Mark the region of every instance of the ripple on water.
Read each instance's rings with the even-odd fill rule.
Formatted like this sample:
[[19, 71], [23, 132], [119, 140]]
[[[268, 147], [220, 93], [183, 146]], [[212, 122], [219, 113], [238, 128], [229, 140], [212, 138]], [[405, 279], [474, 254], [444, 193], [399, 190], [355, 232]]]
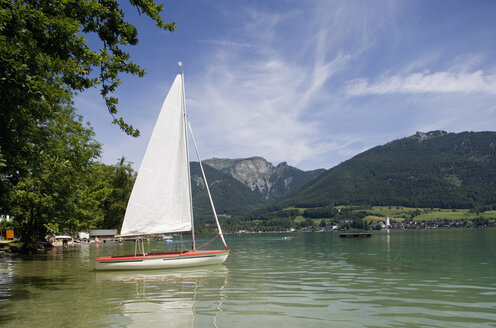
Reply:
[[[145, 323], [147, 328], [156, 326], [185, 327], [335, 327], [478, 327], [496, 326], [496, 287], [495, 266], [488, 259], [496, 257], [493, 233], [480, 238], [480, 231], [464, 230], [468, 235], [448, 231], [437, 234], [407, 231], [390, 233], [388, 238], [380, 233], [367, 240], [343, 240], [336, 234], [294, 234], [292, 240], [282, 240], [279, 235], [226, 236], [233, 252], [225, 264], [197, 270], [120, 273], [101, 273], [93, 271], [91, 264], [96, 255], [118, 251], [122, 246], [112, 244], [60, 250], [34, 260], [0, 263], [0, 297], [2, 319], [9, 314], [3, 325], [29, 327], [48, 319], [52, 326], [70, 326], [77, 317], [82, 326], [140, 326]], [[432, 256], [432, 249], [441, 249], [437, 256]]]

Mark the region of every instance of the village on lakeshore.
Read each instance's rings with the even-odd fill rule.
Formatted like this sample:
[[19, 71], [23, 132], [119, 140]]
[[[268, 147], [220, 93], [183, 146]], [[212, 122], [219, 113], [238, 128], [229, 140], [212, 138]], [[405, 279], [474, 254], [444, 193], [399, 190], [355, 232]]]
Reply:
[[[368, 230], [409, 230], [432, 229], [464, 228], [496, 228], [496, 219], [455, 219], [457, 220], [443, 219], [439, 218], [434, 220], [407, 220], [398, 221], [387, 218], [384, 220], [371, 223]], [[298, 229], [292, 228], [282, 231], [274, 231], [277, 232], [330, 232], [337, 231], [342, 232], [347, 231], [346, 226], [350, 221], [335, 225], [330, 225], [300, 228]], [[238, 233], [255, 233], [255, 231], [239, 230]], [[258, 233], [262, 233], [262, 231], [257, 231]]]
[[462, 209], [415, 208], [396, 206], [358, 206], [354, 207], [338, 206], [334, 207], [306, 208], [292, 208], [263, 213], [256, 213], [251, 217], [244, 217], [243, 221], [232, 219], [225, 220], [226, 231], [233, 233], [276, 232], [328, 232], [337, 231], [341, 232], [350, 231], [393, 230], [434, 229], [459, 228], [496, 228], [496, 210], [481, 211]]

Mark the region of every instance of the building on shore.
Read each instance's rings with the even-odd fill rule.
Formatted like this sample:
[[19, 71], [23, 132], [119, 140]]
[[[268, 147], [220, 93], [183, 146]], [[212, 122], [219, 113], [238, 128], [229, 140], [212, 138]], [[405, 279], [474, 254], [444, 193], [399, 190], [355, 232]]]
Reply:
[[116, 240], [117, 230], [115, 229], [104, 229], [102, 230], [91, 230], [89, 234], [90, 240], [92, 240], [96, 242], [101, 242], [114, 241]]

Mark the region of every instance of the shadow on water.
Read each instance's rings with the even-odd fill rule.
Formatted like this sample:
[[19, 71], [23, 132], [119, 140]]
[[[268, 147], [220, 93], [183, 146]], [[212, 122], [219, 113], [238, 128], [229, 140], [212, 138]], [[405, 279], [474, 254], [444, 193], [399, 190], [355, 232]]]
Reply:
[[74, 283], [75, 277], [70, 273], [61, 269], [62, 250], [52, 250], [49, 252], [41, 252], [37, 254], [26, 256], [22, 256], [6, 259], [0, 264], [0, 287], [1, 323], [6, 324], [10, 322], [16, 322], [20, 319], [28, 317], [30, 313], [17, 306], [17, 304], [29, 304], [34, 300], [38, 299], [39, 295], [47, 294], [59, 293], [65, 290]]
[[17, 287], [11, 295], [11, 297], [16, 299], [23, 298], [28, 298], [29, 290], [27, 289], [44, 289], [52, 291], [63, 288], [73, 279], [66, 277], [60, 276], [51, 278], [47, 277], [37, 276], [30, 276], [28, 277], [14, 277], [10, 284]]
[[[12, 302], [20, 302], [35, 298], [38, 290], [44, 290], [51, 293], [56, 290], [65, 289], [70, 280], [66, 277], [49, 278], [38, 276], [32, 276], [28, 277], [16, 277], [9, 281], [8, 284], [13, 287], [7, 287], [8, 291], [8, 295], [0, 295], [0, 303], [1, 301], [6, 308], [1, 310], [9, 312], [9, 307], [11, 307]], [[0, 322], [4, 323], [13, 320], [15, 317], [11, 315], [6, 315], [2, 317]], [[0, 289], [5, 290], [6, 287], [0, 285]]]

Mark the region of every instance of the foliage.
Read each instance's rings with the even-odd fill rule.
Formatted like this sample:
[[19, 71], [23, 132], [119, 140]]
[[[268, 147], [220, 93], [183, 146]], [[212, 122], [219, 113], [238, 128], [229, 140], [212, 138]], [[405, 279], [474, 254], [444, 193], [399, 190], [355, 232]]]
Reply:
[[[297, 202], [293, 204], [294, 207], [301, 208], [311, 208], [322, 207], [330, 205], [330, 202], [325, 201], [323, 202], [316, 202], [311, 200], [307, 202]], [[288, 196], [291, 197], [291, 195]]]
[[[95, 163], [100, 151], [100, 146], [94, 139], [92, 130], [84, 127], [70, 105], [74, 93], [98, 86], [115, 124], [131, 136], [138, 136], [139, 132], [117, 115], [118, 100], [111, 96], [121, 82], [119, 78], [122, 73], [143, 76], [146, 72], [132, 61], [127, 48], [138, 43], [136, 28], [124, 20], [124, 15], [117, 0], [86, 1], [38, 0], [0, 0], [0, 102], [2, 106], [0, 113], [0, 214], [13, 214], [21, 230], [21, 237], [27, 250], [47, 232], [86, 230], [97, 225], [112, 225], [122, 208], [126, 191], [120, 195], [118, 182], [110, 179], [113, 171], [107, 166]], [[150, 1], [130, 0], [131, 5], [154, 21], [159, 28], [170, 31], [176, 27], [174, 23], [165, 23], [160, 16], [164, 6]], [[119, 208], [106, 207], [102, 205], [110, 196]], [[92, 49], [86, 38], [93, 40]]]
[[413, 207], [469, 208], [485, 206], [491, 209], [496, 203], [496, 132], [479, 132], [447, 133], [438, 131], [425, 134], [419, 134], [370, 149], [331, 169], [282, 202], [283, 206], [294, 206], [298, 204], [347, 204], [398, 205]]
[[338, 213], [338, 212], [335, 208], [331, 207], [326, 207], [322, 208], [315, 208], [307, 209], [302, 213], [303, 217], [308, 218], [330, 218], [335, 217]]
[[3, 220], [1, 221], [0, 222], [0, 231], [3, 230], [7, 230], [11, 229], [12, 230], [16, 230], [18, 227], [15, 221], [11, 220], [7, 221], [8, 220]]
[[[12, 128], [23, 128], [37, 120], [42, 120], [54, 113], [50, 105], [70, 96], [71, 90], [80, 91], [93, 87], [99, 84], [109, 112], [113, 117], [113, 123], [117, 124], [128, 134], [136, 136], [140, 133], [125, 122], [122, 117], [116, 117], [118, 100], [110, 95], [120, 85], [119, 73], [128, 73], [142, 77], [146, 72], [130, 60], [130, 55], [122, 49], [130, 45], [136, 45], [138, 41], [136, 28], [124, 20], [124, 15], [117, 0], [87, 1], [66, 1], [56, 0], [34, 1], [2, 0], [0, 10], [0, 77], [0, 86], [3, 109], [2, 122]], [[160, 16], [163, 6], [152, 1], [130, 0], [132, 5], [155, 21], [159, 28], [172, 32], [177, 26], [173, 23], [165, 23]], [[85, 38], [95, 35], [101, 42], [101, 49], [92, 50]], [[95, 68], [99, 69], [98, 75], [94, 73]]]
[[272, 210], [262, 209], [263, 210], [258, 210], [244, 216], [245, 219], [254, 220], [270, 220], [282, 218], [289, 218], [293, 219], [300, 214], [299, 210], [297, 209]]
[[475, 227], [484, 227], [489, 225], [489, 220], [486, 218], [479, 217], [475, 219], [474, 218], [474, 223]]
[[21, 227], [21, 239], [24, 243], [26, 248], [33, 247], [38, 239], [42, 238], [46, 232], [58, 233], [60, 231], [74, 231], [91, 224], [91, 221], [98, 217], [98, 200], [105, 196], [105, 191], [93, 186], [97, 182], [92, 177], [94, 159], [99, 156], [100, 144], [93, 139], [93, 131], [83, 126], [80, 122], [81, 118], [76, 116], [72, 107], [66, 106], [59, 110], [54, 119], [46, 121], [39, 129], [40, 135], [40, 142], [28, 145], [30, 156], [26, 159], [27, 173], [20, 177], [16, 186], [10, 193], [10, 212]]
[[111, 190], [108, 196], [102, 204], [103, 218], [102, 222], [98, 224], [98, 228], [111, 229], [120, 229], [122, 224], [126, 208], [132, 189], [136, 177], [136, 173], [133, 170], [130, 162], [126, 162], [125, 157], [122, 157], [115, 166], [108, 166], [102, 165], [102, 169], [106, 170], [106, 175], [108, 180], [109, 186]]

